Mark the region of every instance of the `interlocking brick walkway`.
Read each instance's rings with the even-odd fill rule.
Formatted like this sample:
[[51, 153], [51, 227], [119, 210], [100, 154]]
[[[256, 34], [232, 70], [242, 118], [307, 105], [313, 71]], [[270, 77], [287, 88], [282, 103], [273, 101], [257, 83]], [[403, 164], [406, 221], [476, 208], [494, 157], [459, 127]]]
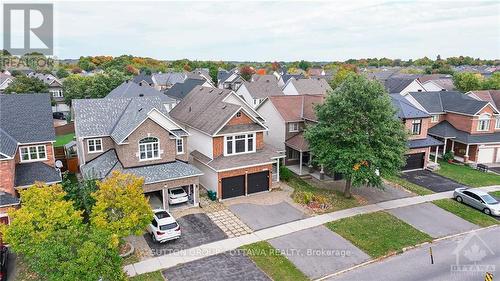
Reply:
[[223, 231], [231, 238], [251, 233], [253, 231], [245, 224], [230, 211], [227, 209], [224, 210], [218, 211], [210, 213], [207, 213], [207, 216]]

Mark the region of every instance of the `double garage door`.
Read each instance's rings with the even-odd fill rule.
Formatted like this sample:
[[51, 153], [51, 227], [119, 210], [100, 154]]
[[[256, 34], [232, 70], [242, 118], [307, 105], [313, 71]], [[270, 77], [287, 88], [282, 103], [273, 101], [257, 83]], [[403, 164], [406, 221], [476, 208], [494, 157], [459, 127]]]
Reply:
[[[240, 176], [230, 177], [222, 179], [221, 183], [222, 187], [222, 199], [225, 199], [245, 195], [245, 174]], [[253, 173], [247, 175], [247, 194], [250, 194], [269, 190], [269, 171], [265, 171], [263, 172]]]
[[477, 163], [500, 163], [500, 147], [494, 148], [496, 147], [487, 147], [485, 148], [479, 148], [478, 153], [477, 159]]
[[406, 164], [402, 169], [403, 171], [408, 170], [424, 169], [425, 157], [425, 153], [414, 153], [416, 154], [412, 154], [404, 155], [407, 157]]

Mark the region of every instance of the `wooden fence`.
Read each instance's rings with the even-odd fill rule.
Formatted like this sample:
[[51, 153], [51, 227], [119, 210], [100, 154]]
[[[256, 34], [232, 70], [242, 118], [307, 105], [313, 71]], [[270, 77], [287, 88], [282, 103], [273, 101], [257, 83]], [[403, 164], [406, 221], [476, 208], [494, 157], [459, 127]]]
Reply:
[[70, 134], [75, 132], [74, 123], [75, 122], [73, 122], [60, 126], [55, 127], [55, 133], [57, 136]]

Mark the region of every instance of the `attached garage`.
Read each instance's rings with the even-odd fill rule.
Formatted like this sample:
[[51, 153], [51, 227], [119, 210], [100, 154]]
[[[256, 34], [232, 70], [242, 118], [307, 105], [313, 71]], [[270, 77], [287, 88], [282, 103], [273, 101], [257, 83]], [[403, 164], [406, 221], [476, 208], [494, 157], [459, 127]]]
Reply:
[[408, 154], [406, 155], [407, 159], [406, 160], [406, 164], [402, 169], [403, 171], [410, 170], [422, 169], [424, 168], [425, 158], [425, 153], [415, 153], [413, 154]]
[[246, 176], [242, 175], [241, 176], [237, 176], [224, 178], [221, 180], [222, 194], [222, 199], [225, 199], [245, 195], [245, 177]]
[[265, 171], [263, 172], [256, 173], [250, 174], [248, 174], [247, 178], [248, 182], [247, 191], [248, 194], [260, 192], [269, 190], [269, 171]]
[[494, 156], [495, 148], [479, 148], [478, 153], [477, 163], [491, 163], [495, 162]]

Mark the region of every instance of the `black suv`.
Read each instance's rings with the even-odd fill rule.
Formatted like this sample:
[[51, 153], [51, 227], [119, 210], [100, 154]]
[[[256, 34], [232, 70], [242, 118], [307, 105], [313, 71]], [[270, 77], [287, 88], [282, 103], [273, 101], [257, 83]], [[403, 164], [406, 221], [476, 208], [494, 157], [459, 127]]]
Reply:
[[7, 280], [7, 270], [9, 254], [9, 249], [6, 247], [2, 245], [1, 244], [0, 253], [0, 281], [4, 281]]
[[66, 119], [66, 115], [62, 112], [53, 112], [53, 119], [67, 120]]

